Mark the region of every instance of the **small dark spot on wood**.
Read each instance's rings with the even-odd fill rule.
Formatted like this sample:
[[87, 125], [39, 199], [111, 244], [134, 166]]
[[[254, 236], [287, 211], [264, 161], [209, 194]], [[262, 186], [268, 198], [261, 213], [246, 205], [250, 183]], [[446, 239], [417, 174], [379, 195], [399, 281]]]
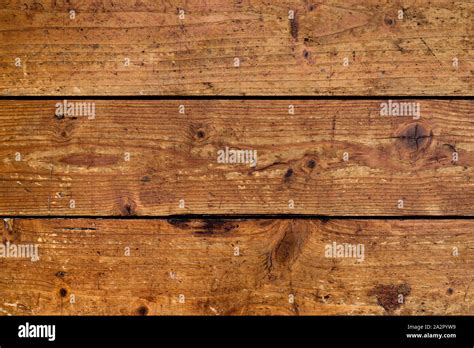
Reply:
[[312, 169], [315, 168], [316, 165], [316, 161], [312, 159], [310, 159], [307, 163], [307, 167]]
[[289, 179], [293, 174], [294, 173], [292, 168], [289, 168], [286, 172], [284, 176], [285, 179]]
[[311, 12], [314, 10], [314, 6], [312, 3], [310, 6], [309, 4], [308, 11]]
[[59, 278], [64, 278], [67, 274], [67, 273], [63, 271], [59, 271], [55, 273], [55, 276]]
[[304, 50], [303, 53], [304, 58], [307, 59], [309, 58], [310, 54], [307, 50]]
[[62, 287], [59, 291], [59, 295], [64, 298], [65, 297], [66, 297], [68, 292], [67, 289], [63, 288]]
[[149, 311], [147, 307], [145, 306], [140, 306], [137, 310], [137, 314], [140, 316], [145, 316], [147, 315]]
[[448, 288], [447, 290], [447, 294], [450, 295], [452, 295], [454, 291], [452, 288]]
[[387, 26], [392, 26], [396, 23], [395, 22], [392, 18], [385, 18], [385, 20], [384, 21]]
[[199, 142], [205, 139], [208, 134], [209, 133], [206, 131], [210, 131], [207, 125], [202, 123], [198, 123], [194, 124], [189, 125], [189, 132], [190, 138], [194, 140]]
[[141, 179], [142, 182], [150, 182], [150, 177], [148, 176], [143, 176]]

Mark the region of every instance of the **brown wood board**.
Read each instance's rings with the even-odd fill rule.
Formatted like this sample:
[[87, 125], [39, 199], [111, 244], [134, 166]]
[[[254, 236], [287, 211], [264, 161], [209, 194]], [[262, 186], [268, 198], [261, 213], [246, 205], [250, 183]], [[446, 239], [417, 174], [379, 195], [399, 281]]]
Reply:
[[210, 0], [172, 1], [154, 0], [132, 1], [89, 1], [1, 0], [0, 5], [0, 95], [404, 95], [471, 95], [473, 88], [473, 22], [474, 4], [471, 0], [457, 1], [446, 0], [424, 1], [337, 0], [316, 2], [276, 0], [269, 1], [257, 0], [233, 1]]
[[[382, 100], [170, 100], [152, 101], [106, 100], [86, 101], [95, 104], [95, 118], [56, 115], [55, 101], [0, 101], [0, 215], [103, 216], [120, 215], [164, 216], [178, 214], [275, 214], [344, 215], [457, 215], [472, 216], [474, 212], [474, 183], [472, 179], [474, 158], [474, 102], [469, 100], [398, 100], [391, 103], [420, 103], [420, 118], [380, 115]], [[219, 163], [219, 152], [226, 149], [257, 151], [256, 167], [248, 163]], [[294, 106], [294, 114], [289, 114], [289, 105]], [[180, 105], [184, 106], [184, 114], [179, 113]]]
[[[15, 219], [5, 220], [2, 225], [3, 239], [17, 245], [38, 244], [38, 261], [22, 258], [0, 258], [0, 311], [5, 315], [182, 315], [360, 315], [364, 314], [413, 315], [472, 315], [474, 308], [473, 278], [474, 258], [473, 220], [362, 220], [264, 219], [203, 220], [151, 219]], [[363, 258], [345, 257], [327, 257], [326, 244], [364, 245]]]

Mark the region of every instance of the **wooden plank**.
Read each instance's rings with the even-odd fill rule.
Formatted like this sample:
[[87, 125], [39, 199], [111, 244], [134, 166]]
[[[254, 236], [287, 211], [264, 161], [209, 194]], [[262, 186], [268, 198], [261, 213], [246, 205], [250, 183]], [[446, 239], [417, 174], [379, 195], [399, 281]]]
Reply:
[[[387, 100], [172, 100], [152, 101], [100, 100], [84, 102], [95, 103], [95, 118], [55, 115], [57, 101], [3, 101], [0, 106], [0, 215], [93, 215], [97, 216], [116, 215], [166, 216], [174, 214], [297, 214], [348, 215], [474, 215], [474, 102], [470, 100], [396, 100], [390, 104], [420, 103], [420, 117], [381, 116], [381, 107]], [[220, 163], [219, 153], [227, 148], [256, 152], [256, 167], [250, 163]], [[294, 115], [289, 113], [289, 104], [294, 107]], [[184, 114], [180, 114], [180, 105], [184, 106]]]
[[[309, 219], [205, 220], [55, 219], [17, 219], [3, 221], [3, 239], [16, 246], [31, 244], [38, 245], [38, 261], [32, 262], [27, 258], [0, 258], [0, 315], [126, 315], [130, 314], [171, 315], [254, 315], [345, 315], [374, 314], [403, 315], [471, 315], [474, 310], [473, 274], [474, 268], [474, 251], [473, 220], [313, 220]], [[327, 257], [326, 248], [334, 244], [364, 245], [362, 257]]]
[[[259, 0], [229, 1], [214, 0], [168, 1], [160, 0], [124, 1], [91, 1], [1, 0], [0, 8], [0, 94], [7, 95], [261, 95], [471, 95], [473, 87], [473, 24], [474, 3], [470, 0], [398, 1], [363, 0], [332, 0], [315, 2], [282, 0], [270, 1]], [[75, 11], [74, 19], [69, 18], [71, 9]], [[289, 19], [289, 11], [294, 11], [294, 19]], [[235, 58], [239, 58], [239, 67], [234, 66]], [[180, 19], [180, 10], [184, 11], [184, 19]], [[18, 57], [22, 64], [15, 64]]]

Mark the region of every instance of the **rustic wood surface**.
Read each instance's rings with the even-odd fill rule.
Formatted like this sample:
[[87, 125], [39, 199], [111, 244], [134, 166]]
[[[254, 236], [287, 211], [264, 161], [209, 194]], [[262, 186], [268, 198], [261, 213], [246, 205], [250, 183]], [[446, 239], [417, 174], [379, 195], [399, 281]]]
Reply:
[[[51, 219], [17, 219], [3, 221], [3, 239], [18, 244], [35, 243], [39, 245], [39, 260], [0, 258], [0, 312], [4, 315], [122, 315], [165, 315], [169, 314], [210, 315], [282, 314], [287, 315], [357, 315], [364, 314], [413, 315], [465, 315], [474, 313], [474, 249], [473, 220], [315, 220], [307, 219], [209, 220]], [[352, 258], [325, 258], [325, 245], [333, 243], [365, 244], [365, 258], [361, 263]], [[399, 294], [404, 294], [402, 303], [398, 303]], [[130, 256], [125, 256], [126, 247], [130, 248]], [[290, 295], [295, 297], [290, 304]]]
[[[0, 101], [0, 215], [128, 215], [165, 216], [174, 214], [294, 214], [353, 215], [474, 215], [474, 102], [467, 100], [420, 100], [421, 116], [417, 121], [410, 117], [380, 116], [380, 100], [361, 100], [349, 101], [327, 100], [271, 101], [259, 100], [114, 101], [96, 100], [96, 118], [55, 116], [55, 101]], [[257, 165], [218, 163], [217, 152], [225, 147], [257, 150]], [[295, 115], [288, 114], [288, 104], [294, 105]], [[179, 114], [179, 105], [185, 105], [185, 114]], [[455, 151], [459, 161], [452, 160]], [[348, 155], [348, 161], [344, 161], [344, 152]]]
[[[343, 0], [321, 1], [255, 0], [233, 1], [209, 0], [172, 1], [158, 0], [126, 1], [92, 1], [0, 0], [0, 94], [9, 95], [242, 95], [471, 95], [473, 87], [473, 23], [474, 3], [470, 0], [459, 1], [445, 0], [422, 1], [418, 0]], [[294, 11], [294, 19], [289, 19], [289, 10]], [[234, 66], [235, 58], [239, 58], [239, 67]], [[180, 19], [180, 10], [184, 11], [184, 19]], [[403, 19], [399, 19], [399, 11], [403, 11]], [[72, 9], [76, 16], [71, 19]]]

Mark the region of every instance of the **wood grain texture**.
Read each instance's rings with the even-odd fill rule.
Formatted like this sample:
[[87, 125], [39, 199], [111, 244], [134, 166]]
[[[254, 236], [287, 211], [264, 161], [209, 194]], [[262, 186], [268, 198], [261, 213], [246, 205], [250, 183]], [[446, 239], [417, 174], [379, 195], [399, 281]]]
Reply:
[[[387, 215], [474, 215], [474, 102], [467, 100], [432, 100], [410, 101], [420, 103], [421, 117], [417, 121], [410, 117], [380, 116], [380, 104], [387, 101], [289, 100], [259, 100], [114, 101], [96, 100], [96, 118], [55, 116], [55, 101], [0, 101], [0, 215], [128, 215], [167, 216], [173, 214], [260, 214]], [[257, 150], [257, 165], [218, 163], [218, 151], [227, 147], [234, 149]], [[288, 104], [294, 105], [295, 115], [288, 114]], [[185, 114], [179, 114], [179, 105], [185, 105]], [[453, 152], [458, 153], [458, 161], [453, 160]], [[75, 201], [75, 209], [70, 208], [71, 199]], [[180, 200], [184, 200], [184, 209], [179, 206]], [[403, 199], [403, 210], [397, 205]], [[344, 152], [348, 154], [348, 161], [344, 161]], [[288, 205], [291, 199], [294, 203], [293, 209]]]
[[[211, 0], [169, 1], [159, 0], [125, 1], [92, 1], [0, 0], [0, 95], [296, 95], [471, 95], [473, 88], [473, 23], [474, 3], [470, 0], [402, 0], [392, 1], [384, 0], [278, 1], [258, 0], [231, 1]], [[289, 9], [295, 11], [295, 19], [288, 20]], [[76, 10], [75, 20], [68, 17], [71, 10]], [[179, 20], [179, 10], [185, 11], [185, 19]], [[234, 67], [234, 58], [240, 58], [240, 67]], [[15, 66], [15, 58], [21, 58], [21, 66]], [[457, 68], [452, 65], [455, 58], [460, 62]], [[343, 66], [344, 58], [348, 58], [349, 66]], [[124, 64], [126, 57], [131, 61], [129, 67]], [[399, 10], [403, 10], [403, 19], [399, 19]]]
[[[35, 243], [39, 245], [39, 261], [32, 262], [28, 259], [0, 258], [0, 314], [27, 315], [171, 315], [271, 315], [357, 315], [364, 314], [413, 315], [470, 315], [474, 310], [473, 274], [474, 266], [473, 220], [279, 220], [217, 220], [23, 219], [8, 220], [2, 225], [4, 239], [16, 244]], [[361, 263], [352, 258], [325, 258], [325, 245], [333, 243], [365, 244], [365, 258]], [[400, 292], [404, 295], [403, 304], [397, 303]], [[123, 254], [126, 247], [131, 249], [130, 257]], [[239, 256], [234, 255], [235, 246], [239, 246]], [[70, 295], [75, 295], [75, 304], [70, 303]], [[294, 295], [294, 303], [289, 303], [289, 295]], [[459, 251], [458, 256], [453, 256], [454, 247]], [[180, 303], [179, 295], [184, 295], [184, 303]]]

